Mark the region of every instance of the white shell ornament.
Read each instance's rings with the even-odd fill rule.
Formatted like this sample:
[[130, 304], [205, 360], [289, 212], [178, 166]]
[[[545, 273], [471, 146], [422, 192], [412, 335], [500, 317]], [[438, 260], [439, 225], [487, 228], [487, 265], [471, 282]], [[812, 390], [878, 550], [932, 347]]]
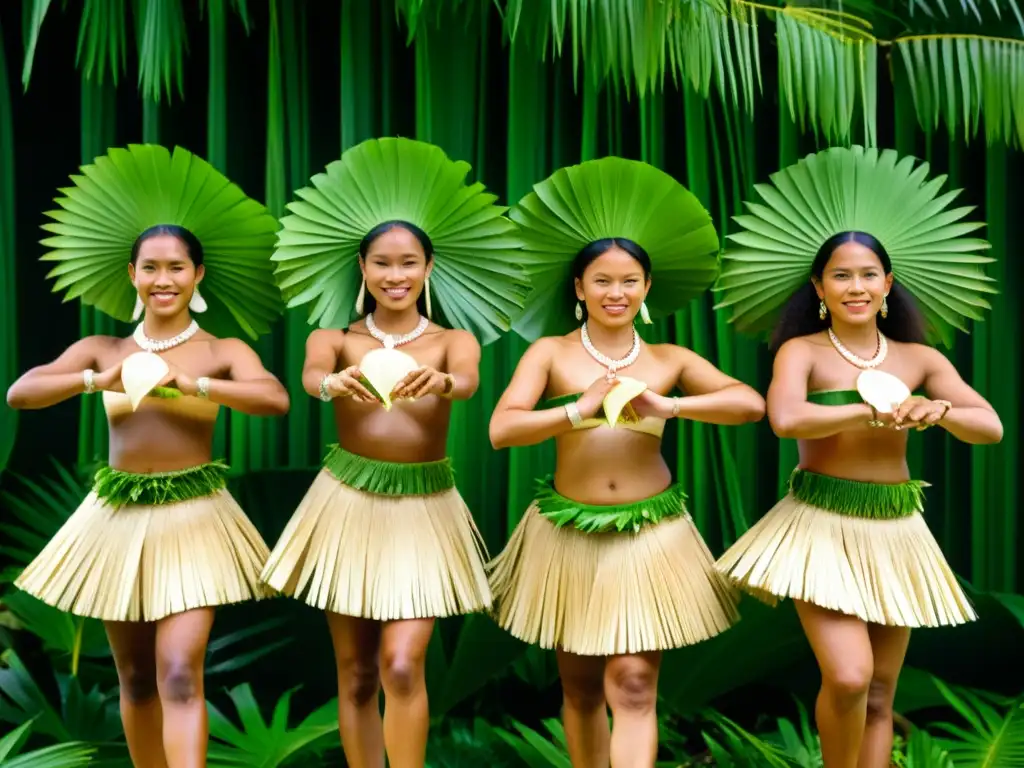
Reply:
[[391, 393], [396, 385], [410, 373], [420, 367], [413, 357], [396, 349], [383, 348], [371, 350], [363, 357], [358, 366], [362, 377], [362, 383], [383, 402], [386, 411], [392, 408]]
[[133, 412], [137, 410], [138, 406], [147, 394], [162, 381], [169, 372], [169, 368], [166, 362], [160, 357], [152, 352], [142, 351], [130, 355], [121, 364], [121, 377], [122, 385], [131, 402]]
[[858, 377], [856, 386], [859, 393], [865, 402], [872, 406], [878, 413], [890, 413], [912, 395], [906, 384], [894, 375], [875, 369], [870, 369], [862, 372]]
[[[606, 420], [608, 426], [614, 428], [618, 422], [620, 416], [631, 400], [638, 396], [647, 389], [647, 385], [642, 381], [628, 377], [618, 377], [618, 384], [610, 390], [603, 400], [603, 408]], [[631, 419], [635, 419], [635, 413], [630, 409]]]

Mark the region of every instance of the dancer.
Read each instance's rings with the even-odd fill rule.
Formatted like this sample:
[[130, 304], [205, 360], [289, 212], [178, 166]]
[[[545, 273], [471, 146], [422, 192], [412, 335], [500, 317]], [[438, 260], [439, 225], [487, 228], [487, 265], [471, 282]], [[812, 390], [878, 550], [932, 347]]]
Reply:
[[[313, 301], [312, 319], [325, 326], [309, 335], [303, 379], [307, 393], [333, 405], [339, 439], [271, 554], [263, 576], [271, 586], [326, 612], [337, 661], [341, 739], [347, 763], [355, 768], [383, 767], [385, 751], [392, 768], [424, 766], [429, 720], [424, 664], [435, 618], [486, 610], [492, 603], [483, 565], [486, 554], [470, 513], [457, 490], [446, 447], [453, 400], [469, 400], [479, 387], [480, 344], [498, 339], [522, 307], [529, 283], [516, 263], [517, 231], [481, 184], [465, 185], [469, 165], [449, 160], [438, 147], [406, 139], [383, 138], [358, 144], [312, 179], [284, 221], [277, 254], [280, 284], [294, 305]], [[382, 682], [386, 705], [382, 724], [377, 697]]]
[[[519, 639], [556, 650], [564, 697], [564, 723], [571, 760], [577, 768], [652, 766], [656, 758], [658, 737], [655, 709], [661, 651], [701, 642], [726, 630], [737, 620], [736, 595], [713, 569], [713, 559], [685, 508], [684, 489], [675, 483], [659, 449], [666, 419], [683, 418], [718, 424], [738, 424], [760, 420], [765, 402], [754, 390], [726, 375], [690, 350], [670, 344], [649, 345], [640, 340], [633, 321], [672, 313], [708, 287], [715, 277], [718, 238], [710, 217], [693, 195], [667, 174], [641, 162], [606, 157], [558, 171], [528, 194], [510, 214], [521, 227], [526, 250], [523, 257], [536, 287], [517, 330], [535, 342], [528, 348], [492, 417], [490, 432], [494, 448], [533, 445], [555, 437], [557, 458], [554, 475], [539, 481], [537, 494], [504, 551], [490, 565], [498, 623]], [[621, 419], [613, 412], [630, 396]], [[607, 709], [610, 705], [614, 723], [609, 735]]]
[[926, 343], [926, 332], [949, 339], [953, 326], [964, 329], [963, 317], [976, 319], [993, 289], [978, 264], [990, 260], [976, 254], [989, 244], [962, 236], [983, 225], [958, 223], [971, 209], [944, 210], [956, 193], [937, 198], [943, 178], [927, 182], [928, 166], [896, 155], [894, 151], [832, 148], [809, 157], [771, 177], [774, 185], [759, 189], [766, 204], [737, 219], [746, 231], [733, 236], [744, 248], [728, 254], [718, 287], [742, 330], [765, 328], [788, 297], [771, 342], [776, 354], [768, 400], [769, 418], [777, 435], [799, 440], [800, 459], [785, 497], [722, 556], [717, 567], [740, 586], [770, 603], [791, 597], [821, 670], [822, 684], [815, 710], [826, 768], [887, 768], [893, 741], [892, 706], [911, 628], [962, 624], [977, 617], [922, 517], [925, 483], [910, 479], [906, 459], [908, 433], [938, 426], [968, 444], [999, 442], [1003, 427], [990, 405], [963, 381], [951, 362]]
[[[103, 619], [119, 677], [121, 714], [131, 758], [137, 768], [194, 768], [206, 765], [207, 717], [202, 668], [216, 606], [267, 596], [258, 578], [269, 549], [225, 487], [226, 465], [211, 458], [213, 426], [220, 406], [255, 415], [284, 415], [289, 409], [288, 393], [241, 339], [221, 337], [243, 332], [255, 338], [283, 308], [270, 263], [276, 219], [203, 160], [180, 148], [137, 145], [113, 151], [82, 168], [44, 228], [57, 235], [42, 242], [53, 250], [43, 260], [55, 261], [56, 287], [122, 321], [144, 317], [130, 337], [90, 336], [75, 343], [53, 362], [29, 370], [8, 389], [7, 404], [20, 409], [42, 409], [81, 394], [101, 392], [110, 427], [109, 465], [99, 468], [90, 494], [16, 581], [16, 586], [51, 606], [75, 615]], [[137, 401], [138, 360], [157, 371], [161, 386]], [[202, 329], [190, 313], [205, 313]]]

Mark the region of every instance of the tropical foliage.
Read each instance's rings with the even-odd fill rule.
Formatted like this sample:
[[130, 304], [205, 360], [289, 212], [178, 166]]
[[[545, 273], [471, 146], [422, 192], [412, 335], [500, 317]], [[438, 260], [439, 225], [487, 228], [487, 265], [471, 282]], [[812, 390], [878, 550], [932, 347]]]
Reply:
[[[1020, 203], [1023, 22], [1015, 0], [862, 0], [747, 3], [740, 0], [413, 0], [384, 1], [232, 0], [26, 0], [0, 4], [0, 296], [0, 386], [89, 333], [124, 333], [127, 327], [51, 296], [39, 264], [39, 217], [75, 168], [116, 146], [138, 141], [180, 144], [203, 156], [279, 217], [312, 174], [367, 137], [405, 135], [439, 144], [510, 205], [558, 167], [609, 154], [645, 160], [681, 180], [711, 213], [721, 237], [727, 236], [755, 184], [814, 149], [855, 140], [915, 155], [963, 189], [962, 204], [983, 206], [998, 290], [985, 321], [958, 336], [950, 358], [999, 411], [1008, 429], [1002, 446], [973, 449], [932, 433], [912, 438], [908, 463], [914, 476], [929, 479], [928, 520], [984, 617], [972, 627], [916, 633], [897, 701], [900, 729], [893, 762], [904, 768], [1014, 764], [1021, 744], [1019, 649], [1024, 638], [1019, 523], [1020, 340], [1004, 329], [1020, 327], [1019, 260], [1010, 257], [1024, 231]], [[37, 413], [0, 409], [0, 602], [0, 722], [17, 735], [0, 742], [0, 765], [128, 764], [117, 714], [117, 684], [102, 627], [55, 611], [10, 588], [10, 583], [84, 496], [94, 462], [107, 456], [107, 422], [98, 398], [83, 398]], [[793, 610], [744, 602], [742, 623], [709, 643], [665, 655], [661, 685], [663, 765], [821, 765], [810, 717], [818, 678]], [[321, 616], [289, 600], [219, 611], [207, 663], [212, 765], [338, 765], [333, 660]], [[476, 616], [439, 623], [428, 656], [433, 766], [567, 766], [555, 662]], [[268, 542], [275, 539], [335, 434], [330, 412], [303, 392], [299, 375], [309, 326], [304, 312], [292, 310], [256, 348], [293, 394], [287, 419], [221, 415], [214, 450], [233, 466], [232, 490]], [[685, 422], [666, 431], [665, 454], [691, 500], [693, 517], [717, 553], [774, 502], [796, 459], [795, 445], [776, 439], [765, 424], [732, 429]], [[493, 453], [486, 442], [486, 420], [526, 345], [510, 336], [485, 349], [480, 392], [454, 408], [449, 445], [460, 486], [492, 551], [502, 546], [551, 460], [550, 446]], [[643, 331], [645, 338], [683, 343], [764, 392], [771, 366], [761, 346], [736, 334], [708, 295]]]
[[[37, 768], [84, 765], [130, 767], [119, 721], [116, 678], [105, 637], [97, 622], [68, 617], [5, 584], [0, 591], [0, 721], [14, 730], [0, 742], [0, 767]], [[747, 608], [748, 627], [737, 627], [725, 653], [759, 644], [753, 674], [745, 677], [741, 668], [713, 663], [724, 651], [711, 646], [667, 655], [662, 678], [660, 767], [711, 765], [738, 768], [815, 768], [821, 765], [820, 749], [808, 710], [814, 695], [810, 687], [786, 697], [785, 686], [770, 682], [783, 657], [771, 652], [772, 644], [791, 645], [797, 636], [776, 610]], [[464, 624], [449, 655], [440, 636], [431, 647], [429, 684], [434, 720], [428, 763], [436, 768], [482, 765], [534, 768], [570, 766], [558, 713], [557, 685], [548, 656], [509, 638], [486, 619], [475, 616]], [[297, 633], [276, 610], [268, 619], [238, 628], [218, 626], [207, 660], [211, 746], [210, 766], [326, 766], [339, 764], [336, 699], [328, 693], [296, 703], [297, 681], [269, 683], [260, 672], [291, 657]], [[1024, 757], [1024, 695], [1014, 698], [948, 684], [923, 671], [909, 667], [900, 682], [900, 735], [894, 747], [894, 765], [904, 768], [968, 768], [1015, 764]], [[30, 535], [20, 515], [0, 524], [0, 540], [25, 542], [13, 560], [28, 560], [87, 492], [71, 472], [57, 466], [53, 478], [22, 482], [3, 497], [7, 509], [39, 512]], [[729, 695], [750, 689], [750, 684], [774, 689], [781, 702], [744, 705]], [[1016, 625], [1017, 643], [1024, 639], [1024, 612], [1013, 598], [1006, 599], [1007, 626], [993, 621], [989, 630], [999, 632]], [[533, 689], [531, 699], [501, 703], [496, 691]], [[695, 678], [691, 671], [701, 666], [711, 671]], [[710, 707], [720, 702], [735, 715]], [[549, 704], [538, 708], [537, 695]]]

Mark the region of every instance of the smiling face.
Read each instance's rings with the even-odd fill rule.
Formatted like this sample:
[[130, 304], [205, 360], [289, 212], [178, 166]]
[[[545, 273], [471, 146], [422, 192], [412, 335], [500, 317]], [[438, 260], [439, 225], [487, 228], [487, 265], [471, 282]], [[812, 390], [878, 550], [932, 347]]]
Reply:
[[632, 324], [645, 298], [650, 286], [650, 279], [645, 275], [643, 266], [630, 254], [618, 246], [613, 246], [587, 266], [582, 277], [575, 280], [575, 288], [578, 301], [585, 302], [589, 319], [610, 327], [618, 327]]
[[893, 278], [891, 273], [887, 275], [877, 254], [869, 248], [857, 242], [851, 241], [842, 244], [834, 250], [823, 271], [822, 278], [813, 280], [819, 299], [824, 301], [829, 312], [834, 320], [853, 325], [874, 322], [876, 315], [881, 309], [883, 299], [890, 291]]
[[139, 246], [137, 259], [134, 264], [129, 264], [129, 275], [148, 313], [164, 317], [172, 317], [187, 310], [194, 291], [204, 274], [204, 266], [195, 267], [184, 242], [173, 235], [163, 234], [149, 237]]
[[428, 262], [422, 244], [410, 231], [400, 226], [396, 226], [377, 237], [368, 247], [365, 258], [360, 264], [367, 290], [376, 301], [378, 307], [399, 312], [414, 306], [433, 267], [433, 260]]

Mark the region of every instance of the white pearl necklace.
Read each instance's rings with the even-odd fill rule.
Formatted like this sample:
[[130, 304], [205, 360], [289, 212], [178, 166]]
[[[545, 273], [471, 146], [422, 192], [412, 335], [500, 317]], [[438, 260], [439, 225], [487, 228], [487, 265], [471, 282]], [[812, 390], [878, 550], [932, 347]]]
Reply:
[[885, 360], [887, 353], [887, 341], [883, 334], [876, 329], [878, 341], [878, 348], [874, 356], [869, 360], [860, 357], [849, 350], [845, 347], [830, 327], [828, 330], [829, 339], [839, 354], [850, 363], [855, 366], [862, 369], [867, 370], [876, 368]]
[[184, 343], [193, 337], [201, 329], [194, 318], [189, 326], [183, 331], [172, 338], [160, 340], [150, 339], [144, 332], [144, 322], [138, 324], [133, 334], [134, 341], [144, 350], [151, 352], [161, 352]]
[[612, 359], [595, 348], [589, 336], [587, 325], [585, 322], [581, 327], [581, 341], [586, 351], [598, 362], [609, 370], [609, 374], [613, 374], [618, 370], [633, 364], [639, 356], [641, 340], [637, 330], [633, 327], [633, 345], [629, 353], [621, 359]]
[[377, 327], [373, 318], [373, 313], [367, 314], [365, 320], [367, 328], [371, 335], [376, 339], [387, 349], [392, 349], [411, 342], [420, 337], [427, 329], [429, 322], [427, 318], [421, 315], [419, 322], [414, 330], [400, 336], [385, 333]]

